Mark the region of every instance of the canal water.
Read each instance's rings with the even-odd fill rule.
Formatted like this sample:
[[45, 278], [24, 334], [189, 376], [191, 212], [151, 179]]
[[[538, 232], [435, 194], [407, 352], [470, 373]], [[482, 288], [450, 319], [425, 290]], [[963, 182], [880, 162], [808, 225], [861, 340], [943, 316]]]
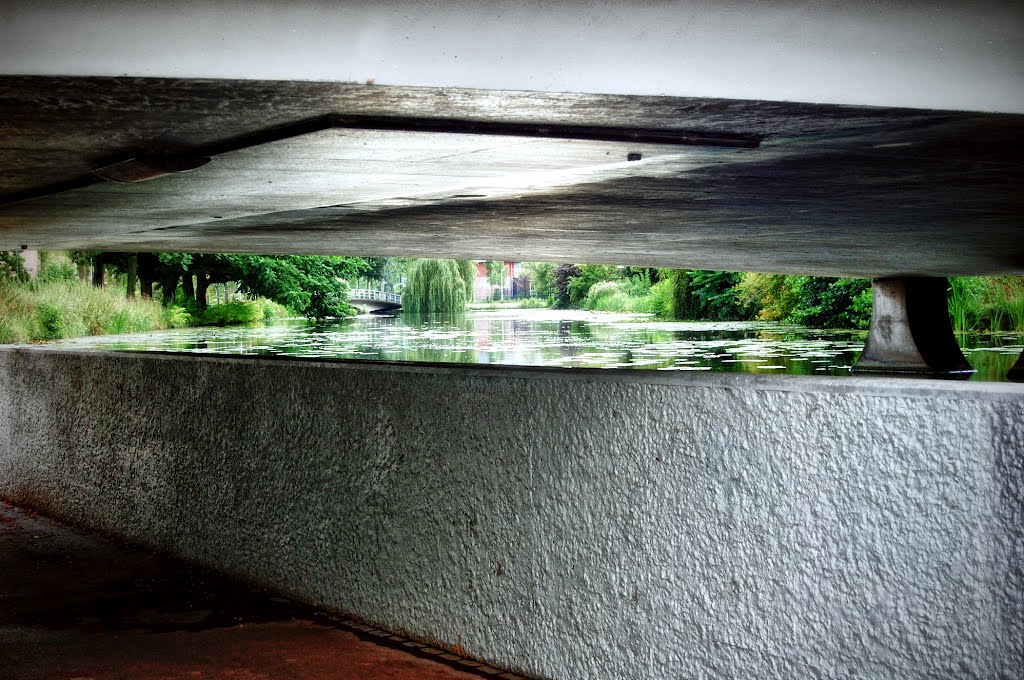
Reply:
[[[46, 344], [55, 349], [97, 349], [244, 355], [278, 355], [314, 358], [663, 370], [670, 371], [724, 371], [766, 374], [851, 375], [850, 368], [863, 346], [867, 331], [821, 330], [763, 322], [664, 322], [642, 315], [539, 309], [508, 310], [472, 311], [457, 319], [410, 320], [400, 316], [366, 315], [327, 325], [311, 325], [301, 319], [247, 327], [195, 328], [129, 335], [81, 338]], [[1001, 380], [1024, 346], [1024, 334], [987, 334], [959, 338], [969, 360], [978, 371], [975, 380]]]

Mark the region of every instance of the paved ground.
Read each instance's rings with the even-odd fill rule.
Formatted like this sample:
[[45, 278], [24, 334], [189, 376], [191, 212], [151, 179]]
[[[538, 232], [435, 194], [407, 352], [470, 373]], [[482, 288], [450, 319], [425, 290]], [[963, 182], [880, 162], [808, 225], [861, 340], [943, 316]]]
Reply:
[[6, 680], [145, 678], [155, 680], [218, 678], [241, 680], [268, 680], [277, 678], [466, 680], [519, 677], [316, 610], [201, 569], [75, 531], [31, 512], [0, 502], [0, 677]]

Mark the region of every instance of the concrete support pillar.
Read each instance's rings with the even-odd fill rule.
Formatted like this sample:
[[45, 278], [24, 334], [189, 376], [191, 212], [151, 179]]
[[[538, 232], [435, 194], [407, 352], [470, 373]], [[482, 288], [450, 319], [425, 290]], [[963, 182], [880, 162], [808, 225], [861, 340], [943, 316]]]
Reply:
[[1022, 353], [1015, 364], [1008, 372], [1006, 376], [1009, 380], [1015, 381], [1024, 382], [1024, 353]]
[[947, 301], [947, 278], [894, 278], [873, 280], [873, 310], [868, 339], [863, 352], [853, 367], [854, 372], [947, 375], [968, 375], [974, 371], [957, 344], [949, 319]]

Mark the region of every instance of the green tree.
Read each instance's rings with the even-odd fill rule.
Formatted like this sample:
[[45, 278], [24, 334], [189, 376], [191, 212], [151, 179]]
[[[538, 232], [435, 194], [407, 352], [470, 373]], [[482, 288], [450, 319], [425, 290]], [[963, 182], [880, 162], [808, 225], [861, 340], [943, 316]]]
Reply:
[[237, 281], [242, 290], [252, 296], [261, 296], [270, 299], [312, 319], [351, 316], [355, 311], [348, 303], [348, 288], [346, 280], [360, 275], [369, 266], [363, 258], [332, 256], [281, 256], [235, 255], [230, 257], [237, 268], [237, 278], [227, 279]]
[[563, 263], [558, 265], [552, 273], [552, 277], [554, 289], [555, 307], [560, 308], [568, 307], [570, 303], [570, 284], [573, 279], [580, 276], [581, 272], [580, 268], [574, 264]]
[[577, 266], [579, 273], [571, 277], [568, 283], [569, 304], [573, 307], [580, 307], [592, 286], [598, 282], [619, 280], [623, 279], [623, 272], [615, 266], [605, 265], [599, 265], [581, 264]]
[[870, 281], [866, 279], [798, 276], [792, 278], [792, 284], [799, 302], [788, 318], [788, 321], [812, 327], [823, 328], [866, 328], [870, 321], [870, 305], [864, 305], [864, 298], [870, 299]]
[[184, 283], [185, 305], [201, 311], [207, 308], [207, 292], [210, 286], [217, 283], [237, 282], [240, 290], [251, 297], [265, 297], [308, 317], [318, 319], [351, 315], [356, 311], [348, 304], [346, 279], [355, 277], [367, 271], [372, 265], [362, 258], [331, 256], [274, 256], [241, 254], [177, 253], [158, 253], [153, 256], [139, 256], [139, 276], [145, 295], [147, 278], [151, 294], [153, 280], [159, 283], [163, 291], [163, 301], [166, 306], [176, 301], [179, 282]]
[[783, 321], [788, 319], [799, 303], [796, 291], [790, 280], [794, 277], [781, 274], [743, 273], [736, 289], [740, 301], [748, 308], [756, 311], [756, 318], [766, 321]]
[[748, 273], [743, 275], [736, 290], [740, 299], [748, 305], [758, 308], [757, 317], [762, 320], [787, 322], [822, 328], [865, 328], [870, 324], [871, 310], [871, 290], [870, 281], [866, 279]]
[[24, 282], [28, 280], [29, 276], [22, 257], [17, 251], [0, 251], [0, 280]]
[[556, 289], [553, 275], [556, 265], [549, 262], [531, 262], [524, 265], [525, 270], [530, 279], [531, 284], [532, 294], [537, 297], [548, 298], [553, 298], [556, 294]]
[[497, 287], [498, 292], [495, 299], [502, 299], [507, 273], [504, 261], [486, 261], [487, 280], [492, 288]]
[[676, 270], [674, 274], [675, 279], [674, 290], [674, 318], [692, 320], [738, 320], [750, 318], [751, 312], [745, 309], [737, 295], [735, 288], [741, 278], [741, 274], [734, 272], [702, 270]]
[[477, 271], [475, 264], [472, 260], [456, 260], [460, 275], [463, 281], [465, 288], [465, 298], [467, 302], [474, 299], [475, 286]]
[[463, 312], [465, 308], [467, 287], [458, 263], [453, 260], [419, 259], [411, 264], [408, 271], [408, 282], [403, 293], [403, 310], [409, 315], [423, 315], [439, 313], [449, 315]]

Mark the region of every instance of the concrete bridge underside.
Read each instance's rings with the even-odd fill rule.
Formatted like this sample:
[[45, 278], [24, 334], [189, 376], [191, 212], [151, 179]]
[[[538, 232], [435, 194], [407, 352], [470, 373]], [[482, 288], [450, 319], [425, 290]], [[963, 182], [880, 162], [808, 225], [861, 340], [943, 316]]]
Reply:
[[760, 101], [392, 87], [311, 82], [7, 76], [0, 78], [0, 248], [278, 252], [567, 261], [877, 277], [1024, 272], [1024, 162], [1024, 115], [822, 105]]

